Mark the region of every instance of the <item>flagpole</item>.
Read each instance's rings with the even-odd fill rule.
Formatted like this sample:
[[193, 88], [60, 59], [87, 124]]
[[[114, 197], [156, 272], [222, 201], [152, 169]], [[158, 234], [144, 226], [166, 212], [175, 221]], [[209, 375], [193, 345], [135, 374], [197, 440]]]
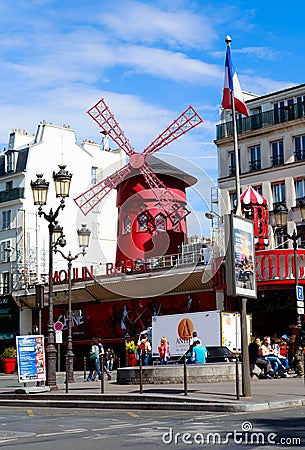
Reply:
[[[241, 360], [242, 382], [242, 393], [244, 397], [251, 397], [251, 387], [250, 370], [248, 348], [247, 319], [246, 304], [247, 306], [247, 298], [243, 297], [238, 297], [241, 309], [240, 314], [241, 342]], [[233, 126], [233, 139], [234, 143], [235, 165], [236, 170], [235, 175], [236, 194], [237, 202], [235, 215], [242, 216], [241, 209], [240, 194], [241, 196], [240, 179], [238, 148], [237, 130], [236, 117], [235, 104], [234, 89], [230, 89]], [[232, 40], [230, 36], [226, 36], [225, 41], [228, 47]]]
[[[236, 116], [235, 105], [234, 90], [230, 88], [231, 101], [232, 109], [233, 131], [233, 135], [235, 162], [235, 177], [236, 195], [237, 201], [235, 214], [238, 216], [241, 216], [241, 206], [240, 197], [241, 193], [240, 182], [240, 170], [239, 161], [238, 148], [237, 129]], [[232, 40], [230, 36], [226, 36], [225, 41], [229, 47]]]

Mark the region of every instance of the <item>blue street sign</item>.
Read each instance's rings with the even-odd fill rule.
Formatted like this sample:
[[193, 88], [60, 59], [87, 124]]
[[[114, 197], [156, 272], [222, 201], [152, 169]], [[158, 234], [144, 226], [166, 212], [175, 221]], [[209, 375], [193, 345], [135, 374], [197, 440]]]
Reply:
[[304, 297], [303, 286], [296, 286], [296, 290], [297, 300], [304, 300]]

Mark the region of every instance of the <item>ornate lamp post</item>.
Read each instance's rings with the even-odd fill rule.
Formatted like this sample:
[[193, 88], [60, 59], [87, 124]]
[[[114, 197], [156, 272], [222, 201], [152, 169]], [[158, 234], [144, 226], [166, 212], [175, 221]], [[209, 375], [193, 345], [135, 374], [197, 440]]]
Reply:
[[55, 184], [56, 196], [57, 198], [61, 198], [60, 204], [53, 213], [52, 207], [47, 215], [42, 208], [47, 202], [47, 196], [49, 187], [49, 183], [44, 180], [42, 174], [37, 174], [37, 180], [31, 182], [31, 186], [33, 194], [34, 204], [39, 206], [38, 211], [39, 216], [43, 216], [45, 220], [49, 223], [48, 227], [49, 231], [49, 265], [48, 282], [49, 286], [48, 301], [48, 320], [46, 357], [47, 363], [47, 378], [46, 382], [52, 391], [53, 390], [57, 389], [56, 378], [56, 359], [55, 334], [53, 326], [53, 251], [54, 247], [59, 241], [62, 236], [62, 228], [58, 226], [56, 219], [57, 219], [60, 210], [65, 208], [65, 203], [64, 198], [69, 197], [70, 186], [72, 175], [65, 170], [66, 165], [59, 165], [60, 169], [58, 173], [53, 172], [53, 179]]
[[[278, 205], [274, 210], [276, 226], [280, 229], [282, 233], [286, 228], [287, 224], [288, 208], [284, 205]], [[291, 240], [293, 244], [294, 256], [294, 270], [295, 286], [295, 290], [297, 290], [299, 279], [299, 269], [297, 265], [297, 257], [298, 241], [299, 237], [295, 230], [294, 230], [291, 236], [287, 233], [285, 234]], [[305, 204], [301, 204], [300, 207], [302, 218], [305, 217]], [[301, 326], [301, 318], [300, 314], [297, 314], [297, 324], [300, 329]]]
[[85, 255], [86, 251], [85, 249], [89, 246], [89, 242], [91, 231], [87, 228], [85, 224], [82, 224], [82, 228], [77, 231], [79, 243], [79, 247], [82, 247], [82, 251], [73, 256], [70, 251], [67, 256], [60, 250], [55, 246], [54, 253], [59, 252], [64, 259], [68, 261], [68, 337], [67, 341], [66, 364], [66, 392], [68, 392], [68, 385], [70, 382], [74, 382], [74, 373], [73, 368], [74, 358], [72, 338], [72, 279], [71, 275], [72, 263], [73, 260], [77, 259], [80, 254]]

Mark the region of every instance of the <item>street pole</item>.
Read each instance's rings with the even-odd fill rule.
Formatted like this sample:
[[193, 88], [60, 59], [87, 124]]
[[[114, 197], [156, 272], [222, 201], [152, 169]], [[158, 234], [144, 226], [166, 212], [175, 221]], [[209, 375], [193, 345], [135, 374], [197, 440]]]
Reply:
[[57, 390], [56, 373], [56, 359], [57, 351], [55, 345], [55, 331], [53, 326], [54, 322], [53, 318], [54, 314], [53, 301], [53, 245], [52, 241], [54, 224], [52, 220], [48, 225], [49, 231], [49, 265], [48, 282], [49, 286], [48, 301], [48, 316], [47, 339], [48, 339], [46, 351], [47, 363], [47, 384], [51, 390]]
[[68, 392], [68, 388], [69, 384], [74, 382], [74, 354], [73, 349], [72, 326], [72, 262], [81, 254], [84, 256], [86, 252], [85, 248], [89, 246], [89, 240], [91, 231], [87, 229], [85, 224], [83, 224], [81, 229], [77, 230], [79, 241], [79, 246], [82, 247], [82, 251], [73, 256], [70, 250], [67, 256], [55, 245], [54, 252], [56, 253], [58, 252], [64, 259], [68, 261], [68, 334], [67, 341], [66, 364], [66, 392]]

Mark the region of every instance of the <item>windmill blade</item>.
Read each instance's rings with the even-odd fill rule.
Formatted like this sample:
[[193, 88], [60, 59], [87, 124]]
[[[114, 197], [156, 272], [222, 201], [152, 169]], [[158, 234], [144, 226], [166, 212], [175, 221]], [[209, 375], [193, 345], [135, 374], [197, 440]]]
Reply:
[[203, 119], [200, 117], [192, 106], [189, 106], [185, 111], [164, 130], [149, 146], [144, 149], [143, 154], [147, 156], [152, 154], [166, 146], [170, 143], [189, 131], [201, 123], [203, 123]]
[[74, 200], [78, 207], [80, 208], [84, 215], [87, 215], [105, 196], [121, 182], [122, 182], [131, 171], [130, 165], [128, 164], [118, 170], [86, 191], [76, 198]]
[[87, 112], [93, 119], [103, 130], [118, 146], [121, 149], [129, 156], [135, 153], [134, 149], [125, 135], [119, 124], [114, 117], [104, 99], [101, 99], [98, 103], [88, 110]]
[[177, 224], [180, 221], [187, 216], [190, 212], [185, 206], [183, 202], [175, 197], [171, 191], [163, 184], [156, 175], [146, 163], [140, 169], [140, 171], [144, 177], [147, 183], [153, 191], [156, 198], [160, 204], [163, 210], [166, 215], [171, 221], [173, 225]]

